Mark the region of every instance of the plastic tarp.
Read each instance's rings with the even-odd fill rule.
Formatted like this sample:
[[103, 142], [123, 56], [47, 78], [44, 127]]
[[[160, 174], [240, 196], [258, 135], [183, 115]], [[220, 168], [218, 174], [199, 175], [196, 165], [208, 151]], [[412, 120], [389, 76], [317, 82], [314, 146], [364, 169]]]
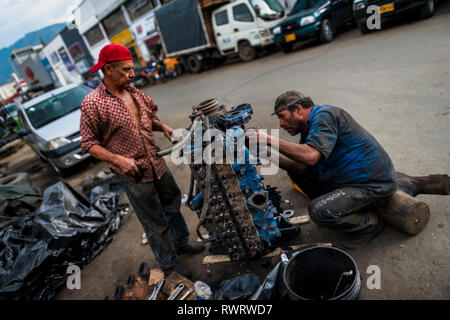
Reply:
[[31, 186], [27, 184], [21, 185], [0, 185], [0, 229], [6, 227], [22, 217], [33, 213], [40, 205], [42, 201], [42, 195]]
[[58, 182], [45, 190], [42, 204], [34, 215], [27, 215], [0, 231], [0, 299], [20, 299], [47, 300], [52, 298], [60, 287], [64, 285], [69, 274], [67, 270], [68, 266], [74, 264], [81, 268], [91, 261], [96, 256], [112, 241], [112, 234], [128, 215], [128, 211], [118, 204], [120, 189], [112, 190], [108, 187], [97, 187], [92, 190], [91, 197], [91, 202], [64, 182]]
[[220, 288], [214, 292], [212, 299], [215, 300], [243, 300], [247, 299], [257, 290], [260, 285], [260, 281], [258, 276], [252, 273], [248, 273], [229, 280], [226, 280]]
[[281, 261], [272, 269], [265, 279], [261, 285], [251, 297], [249, 297], [249, 300], [283, 300], [286, 296], [287, 290], [283, 279], [283, 275], [287, 262]]
[[200, 16], [196, 0], [174, 0], [156, 10], [155, 11], [155, 17], [157, 21], [161, 35], [165, 45], [167, 55], [171, 55], [181, 51], [206, 46], [208, 43], [202, 24], [202, 19]]

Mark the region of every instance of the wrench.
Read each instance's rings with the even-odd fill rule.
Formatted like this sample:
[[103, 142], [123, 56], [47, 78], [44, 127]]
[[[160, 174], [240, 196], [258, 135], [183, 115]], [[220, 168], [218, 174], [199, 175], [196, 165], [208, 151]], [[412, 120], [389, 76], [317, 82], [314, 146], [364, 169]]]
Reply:
[[157, 297], [165, 281], [165, 278], [164, 278], [159, 282], [158, 282], [153, 291], [151, 295], [148, 300], [156, 300]]
[[184, 288], [185, 287], [184, 283], [179, 283], [176, 287], [173, 293], [169, 296], [167, 300], [174, 300], [178, 295]]
[[191, 289], [190, 289], [178, 300], [185, 300], [193, 291], [192, 287]]

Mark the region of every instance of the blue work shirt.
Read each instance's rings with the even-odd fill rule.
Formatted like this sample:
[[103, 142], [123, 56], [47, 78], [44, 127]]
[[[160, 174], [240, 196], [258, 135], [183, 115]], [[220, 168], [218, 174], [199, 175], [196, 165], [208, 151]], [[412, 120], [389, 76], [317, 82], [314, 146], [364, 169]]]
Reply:
[[308, 132], [301, 132], [300, 143], [305, 143], [318, 150], [322, 156], [316, 165], [309, 168], [309, 176], [313, 179], [312, 183], [322, 184], [324, 188], [333, 190], [344, 187], [361, 187], [366, 189], [376, 197], [385, 197], [393, 194], [397, 188], [396, 174], [393, 163], [387, 153], [371, 134], [360, 125], [344, 110], [337, 107], [325, 105], [326, 106], [313, 106], [308, 121]]

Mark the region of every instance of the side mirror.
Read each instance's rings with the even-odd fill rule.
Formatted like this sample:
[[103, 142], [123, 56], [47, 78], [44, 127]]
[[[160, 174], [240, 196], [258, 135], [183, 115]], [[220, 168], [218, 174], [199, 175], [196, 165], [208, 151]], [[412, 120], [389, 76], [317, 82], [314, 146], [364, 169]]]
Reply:
[[20, 137], [22, 138], [28, 135], [31, 132], [28, 129], [22, 128], [18, 130], [17, 133], [19, 136]]

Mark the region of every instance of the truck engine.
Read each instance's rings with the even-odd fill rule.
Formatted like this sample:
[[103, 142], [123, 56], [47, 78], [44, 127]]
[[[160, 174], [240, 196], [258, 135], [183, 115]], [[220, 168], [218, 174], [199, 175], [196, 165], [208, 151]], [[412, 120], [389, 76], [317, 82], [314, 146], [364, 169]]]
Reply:
[[[184, 159], [191, 169], [191, 177], [187, 205], [198, 214], [200, 222], [197, 227], [197, 234], [202, 241], [219, 243], [233, 261], [256, 258], [269, 252], [298, 235], [300, 231], [299, 226], [291, 224], [284, 218], [281, 194], [276, 187], [266, 186], [262, 182], [264, 178], [257, 171], [257, 165], [261, 164], [258, 154], [252, 154], [245, 138], [245, 125], [251, 118], [253, 111], [250, 104], [242, 104], [233, 108], [229, 111], [215, 99], [210, 99], [193, 107], [193, 112], [190, 116], [192, 123], [182, 141], [170, 149], [159, 152], [158, 157], [173, 153]], [[223, 146], [226, 156], [216, 152]], [[207, 230], [207, 237], [201, 232], [202, 228]]]

